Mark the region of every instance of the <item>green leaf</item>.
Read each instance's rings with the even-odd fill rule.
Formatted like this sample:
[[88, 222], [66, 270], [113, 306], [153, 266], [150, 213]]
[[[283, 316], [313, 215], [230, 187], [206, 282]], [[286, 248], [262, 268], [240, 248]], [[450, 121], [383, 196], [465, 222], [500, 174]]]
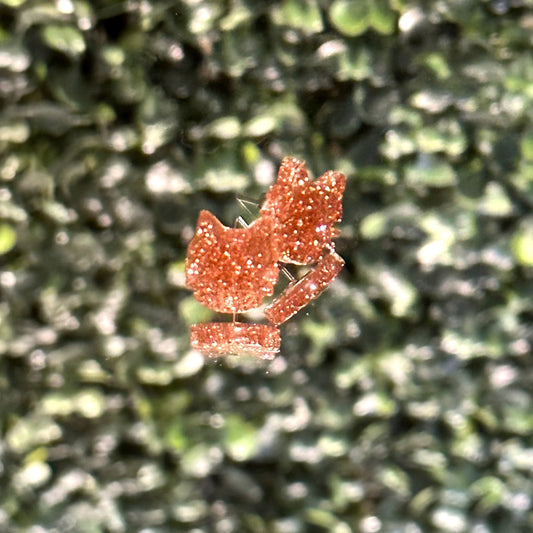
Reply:
[[387, 0], [373, 0], [369, 5], [370, 10], [369, 13], [369, 23], [377, 32], [388, 35], [393, 33], [395, 28], [395, 22], [396, 22], [394, 14], [389, 8]]
[[247, 122], [244, 127], [244, 131], [246, 136], [255, 137], [261, 137], [270, 133], [276, 129], [278, 123], [275, 117], [267, 114], [264, 114], [256, 116]]
[[225, 117], [222, 117], [211, 122], [207, 127], [207, 133], [210, 135], [219, 139], [226, 140], [232, 139], [240, 135], [241, 129], [241, 125], [239, 119], [234, 116], [229, 116]]
[[475, 481], [470, 487], [470, 491], [479, 501], [478, 505], [482, 508], [483, 512], [489, 512], [501, 504], [503, 498], [506, 492], [506, 488], [504, 482], [495, 476], [488, 475]]
[[511, 241], [511, 250], [517, 262], [523, 266], [532, 267], [533, 265], [533, 221], [530, 220], [524, 223], [520, 229], [516, 232]]
[[329, 15], [331, 22], [336, 29], [344, 35], [352, 37], [360, 35], [368, 29], [369, 25], [369, 9], [366, 1], [359, 0], [355, 1], [351, 0], [337, 0], [330, 6]]
[[52, 24], [44, 27], [42, 31], [42, 37], [47, 45], [54, 49], [72, 57], [76, 57], [85, 52], [86, 46], [84, 39], [83, 34], [75, 28], [71, 26], [65, 26], [56, 24]]
[[406, 179], [409, 184], [413, 186], [425, 186], [439, 188], [453, 186], [456, 182], [456, 176], [454, 170], [448, 162], [427, 156], [423, 153], [417, 162], [407, 167], [406, 172]]
[[202, 478], [208, 475], [217, 462], [217, 459], [213, 457], [212, 449], [207, 443], [199, 443], [187, 449], [181, 456], [181, 467], [185, 475], [196, 478]]
[[452, 71], [443, 53], [437, 52], [431, 52], [426, 55], [423, 60], [423, 64], [433, 72], [439, 80], [446, 80], [452, 75]]
[[523, 137], [521, 141], [521, 149], [522, 157], [527, 161], [533, 161], [533, 133], [530, 132]]
[[373, 65], [370, 51], [367, 47], [361, 46], [354, 42], [350, 42], [345, 51], [339, 54], [339, 78], [343, 80], [363, 80], [371, 77], [373, 73]]
[[367, 216], [361, 221], [360, 228], [360, 232], [362, 237], [369, 240], [376, 239], [382, 237], [386, 233], [387, 229], [387, 218], [384, 214], [380, 212], [376, 212], [371, 214]]
[[180, 420], [172, 422], [167, 428], [165, 437], [168, 445], [175, 450], [179, 452], [182, 452], [186, 450], [189, 442], [184, 425]]
[[317, 508], [310, 508], [306, 510], [305, 516], [307, 522], [316, 526], [329, 530], [338, 522], [334, 514], [328, 511]]
[[506, 217], [512, 214], [514, 210], [514, 207], [506, 192], [500, 184], [495, 182], [490, 182], [487, 186], [483, 197], [478, 202], [477, 207], [480, 212], [487, 215], [497, 217]]
[[205, 34], [212, 30], [217, 20], [223, 12], [223, 3], [219, 2], [190, 2], [191, 6], [194, 5], [189, 14], [188, 28], [191, 33], [197, 35]]
[[4, 254], [10, 251], [16, 245], [17, 237], [16, 232], [12, 226], [7, 224], [0, 224], [0, 254]]
[[235, 460], [240, 461], [245, 461], [252, 457], [257, 445], [257, 432], [254, 426], [237, 415], [227, 415], [225, 423], [224, 442], [227, 453]]
[[25, 3], [26, 0], [0, 0], [0, 3], [5, 5], [9, 7], [18, 7]]
[[78, 392], [73, 400], [76, 410], [82, 417], [91, 419], [99, 417], [103, 415], [106, 409], [106, 400], [104, 394], [98, 389], [94, 389], [86, 389]]
[[315, 0], [284, 0], [279, 8], [274, 15], [275, 20], [279, 25], [284, 24], [303, 31], [307, 33], [317, 33], [323, 30], [322, 16], [319, 8]]
[[236, 149], [228, 145], [224, 150], [218, 152], [209, 158], [209, 163], [206, 161], [202, 163], [203, 168], [199, 169], [202, 174], [200, 182], [204, 187], [210, 190], [219, 192], [236, 191], [242, 191], [249, 185], [249, 176], [243, 172]]

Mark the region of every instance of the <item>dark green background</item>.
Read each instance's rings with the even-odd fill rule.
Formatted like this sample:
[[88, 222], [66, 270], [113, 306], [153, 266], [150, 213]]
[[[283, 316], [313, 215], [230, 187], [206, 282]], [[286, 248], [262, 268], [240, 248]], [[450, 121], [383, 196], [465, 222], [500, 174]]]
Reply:
[[[529, 0], [472, 1], [343, 0], [114, 2], [0, 0], [0, 531], [13, 533], [320, 532], [453, 533], [525, 532], [533, 530], [533, 368], [533, 3]], [[243, 212], [236, 198], [262, 199], [284, 155], [304, 158], [315, 176], [333, 168], [348, 176], [338, 250], [347, 263], [337, 281], [314, 303], [282, 327], [282, 353], [272, 364], [239, 359], [206, 362], [189, 348], [188, 324], [216, 319], [184, 287], [183, 261], [199, 210], [210, 209], [228, 226]], [[250, 313], [250, 321], [262, 321], [261, 311]]]

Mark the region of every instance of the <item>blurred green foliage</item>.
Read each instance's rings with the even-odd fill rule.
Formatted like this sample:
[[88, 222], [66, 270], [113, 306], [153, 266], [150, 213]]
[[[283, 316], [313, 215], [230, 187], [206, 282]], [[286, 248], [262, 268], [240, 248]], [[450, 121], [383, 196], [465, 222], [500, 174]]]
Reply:
[[[168, 1], [0, 0], [0, 532], [231, 532], [525, 532], [533, 530], [533, 415], [531, 410], [533, 321], [533, 2], [529, 0], [398, 0]], [[348, 179], [338, 250], [348, 264], [339, 278], [322, 297], [283, 328], [282, 354], [270, 364], [242, 359], [207, 362], [189, 348], [188, 324], [214, 318], [184, 287], [183, 260], [200, 209], [210, 209], [228, 225], [241, 213], [236, 197], [261, 199], [285, 154], [304, 158], [316, 176], [330, 168], [346, 172]]]

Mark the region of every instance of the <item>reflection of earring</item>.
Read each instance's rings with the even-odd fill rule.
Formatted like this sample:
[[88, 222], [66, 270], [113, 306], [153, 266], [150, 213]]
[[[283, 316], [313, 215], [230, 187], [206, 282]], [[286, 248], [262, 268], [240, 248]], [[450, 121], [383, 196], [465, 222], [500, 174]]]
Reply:
[[304, 163], [294, 158], [287, 158], [282, 161], [276, 182], [271, 187], [260, 210], [262, 216], [270, 216], [276, 221], [276, 230], [280, 237], [280, 261], [293, 264], [306, 265], [317, 262], [324, 254], [325, 249], [334, 250], [333, 238], [338, 234], [334, 225], [342, 220], [342, 201], [346, 180], [344, 173], [328, 171], [315, 181], [311, 181]]
[[[285, 158], [282, 162], [276, 183], [272, 186], [261, 208], [259, 217], [250, 226], [240, 229], [224, 227], [209, 211], [201, 211], [195, 234], [188, 247], [186, 263], [186, 283], [200, 302], [218, 312], [233, 313], [234, 322], [199, 324], [191, 326], [191, 346], [206, 355], [250, 354], [271, 360], [279, 350], [280, 340], [278, 325], [284, 322], [319, 295], [341, 270], [344, 262], [335, 252], [333, 240], [337, 233], [333, 226], [342, 219], [342, 197], [345, 186], [345, 175], [330, 170], [314, 182], [310, 181], [304, 163], [292, 158]], [[291, 283], [284, 292], [267, 307], [266, 314], [272, 325], [250, 324], [235, 322], [235, 314], [258, 307], [265, 296], [271, 296], [279, 274], [279, 262], [305, 265], [317, 263], [316, 267], [299, 280]]]

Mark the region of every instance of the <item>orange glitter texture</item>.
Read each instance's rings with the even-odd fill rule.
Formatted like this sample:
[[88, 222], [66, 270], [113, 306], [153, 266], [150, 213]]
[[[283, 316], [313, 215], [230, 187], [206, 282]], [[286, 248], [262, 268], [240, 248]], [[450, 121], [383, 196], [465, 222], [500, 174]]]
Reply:
[[[248, 354], [270, 360], [279, 352], [281, 340], [278, 327], [319, 295], [336, 277], [345, 263], [335, 251], [333, 239], [338, 233], [334, 225], [342, 220], [342, 198], [347, 178], [340, 172], [328, 171], [315, 181], [311, 181], [304, 163], [294, 158], [286, 158], [282, 161], [276, 182], [270, 189], [260, 210], [260, 216], [246, 228], [227, 228], [209, 211], [204, 210], [200, 213], [195, 234], [188, 247], [186, 262], [186, 286], [194, 291], [194, 295], [201, 303], [218, 312], [233, 314], [233, 322], [195, 324], [191, 326], [191, 346], [207, 356], [240, 355]], [[302, 265], [317, 264], [299, 280], [295, 280], [266, 308], [265, 314], [272, 325], [235, 322], [235, 314], [259, 307], [265, 296], [271, 296], [279, 276], [280, 262]]]
[[281, 324], [286, 321], [303, 308], [311, 301], [319, 296], [323, 291], [336, 277], [344, 265], [344, 261], [337, 253], [331, 252], [320, 259], [315, 269], [311, 270], [300, 279], [289, 285], [286, 290], [265, 309], [265, 315], [272, 324], [277, 325]]
[[[189, 244], [185, 266], [187, 287], [192, 289], [197, 300], [208, 307], [220, 313], [240, 313], [260, 306], [264, 297], [272, 295], [274, 287], [279, 275], [278, 258], [278, 241], [273, 222], [269, 217], [259, 218], [246, 228], [227, 228], [210, 211], [204, 210], [200, 212], [195, 235]], [[265, 245], [265, 238], [268, 238], [268, 245]]]
[[276, 231], [281, 236], [280, 261], [295, 264], [306, 265], [317, 262], [324, 253], [324, 249], [333, 247], [332, 239], [337, 235], [333, 225], [342, 220], [342, 201], [346, 180], [344, 173], [329, 171], [312, 183], [304, 163], [294, 158], [286, 158], [282, 161], [276, 183], [271, 187], [261, 208], [261, 215], [270, 216], [276, 221]]
[[257, 324], [249, 324], [237, 322], [195, 324], [191, 326], [191, 346], [205, 355], [212, 357], [224, 356], [230, 354], [248, 354], [264, 359], [273, 359], [279, 351], [281, 342], [279, 328], [271, 325]]

